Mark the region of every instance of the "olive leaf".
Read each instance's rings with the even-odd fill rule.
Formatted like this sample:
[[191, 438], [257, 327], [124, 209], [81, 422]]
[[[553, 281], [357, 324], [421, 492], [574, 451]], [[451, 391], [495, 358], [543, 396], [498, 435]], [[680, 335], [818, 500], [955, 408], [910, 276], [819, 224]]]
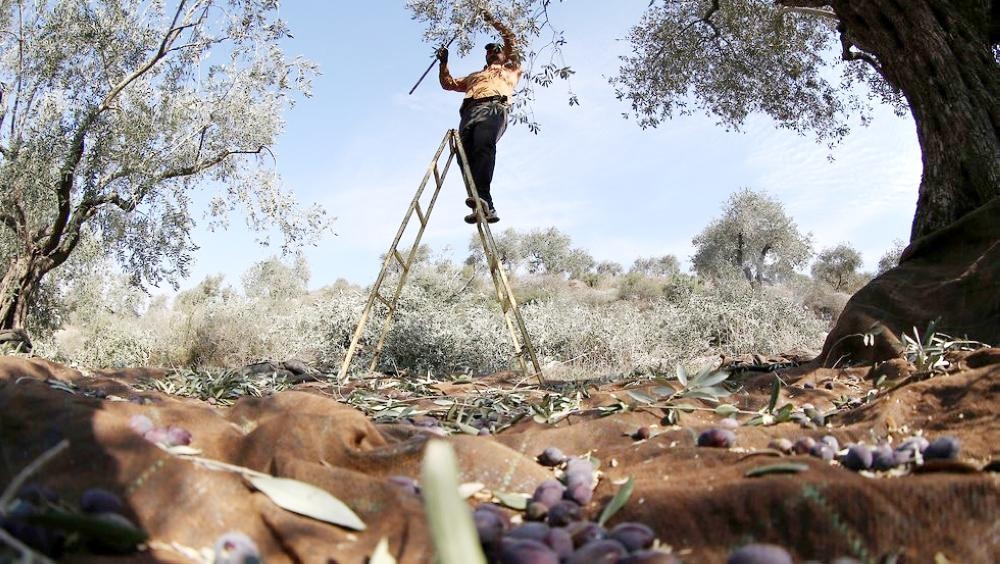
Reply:
[[798, 463], [780, 463], [761, 466], [748, 470], [745, 474], [746, 477], [758, 477], [773, 474], [779, 474], [800, 473], [809, 469], [808, 464]]
[[458, 493], [459, 483], [457, 463], [454, 451], [449, 443], [439, 440], [433, 440], [427, 445], [422, 463], [421, 480], [425, 510], [439, 564], [485, 564], [486, 560], [479, 543], [478, 536], [468, 506]]
[[298, 480], [262, 475], [244, 476], [253, 487], [263, 493], [277, 505], [287, 510], [312, 518], [354, 530], [365, 530], [366, 525], [348, 506], [325, 490]]
[[631, 495], [634, 488], [634, 480], [630, 476], [625, 483], [621, 485], [613, 498], [602, 511], [597, 523], [602, 526], [626, 504]]

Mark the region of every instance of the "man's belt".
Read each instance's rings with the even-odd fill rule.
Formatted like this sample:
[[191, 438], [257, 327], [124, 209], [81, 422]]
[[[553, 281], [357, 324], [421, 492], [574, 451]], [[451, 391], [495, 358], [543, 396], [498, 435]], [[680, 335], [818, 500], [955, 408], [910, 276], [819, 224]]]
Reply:
[[507, 102], [508, 97], [504, 95], [497, 95], [495, 96], [476, 98], [466, 98], [463, 100], [462, 107], [465, 108], [471, 106], [493, 102]]

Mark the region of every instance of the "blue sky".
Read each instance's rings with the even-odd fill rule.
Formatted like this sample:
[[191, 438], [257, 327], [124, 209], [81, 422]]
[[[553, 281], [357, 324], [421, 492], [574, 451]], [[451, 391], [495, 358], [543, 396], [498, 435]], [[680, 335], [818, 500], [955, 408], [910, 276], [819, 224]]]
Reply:
[[[911, 117], [897, 118], [886, 108], [869, 128], [859, 127], [833, 152], [811, 140], [776, 128], [766, 117], [753, 118], [742, 133], [727, 132], [705, 116], [677, 119], [647, 131], [620, 116], [629, 108], [615, 99], [606, 77], [616, 74], [619, 55], [628, 53], [628, 43], [620, 40], [648, 6], [648, 0], [575, 0], [551, 5], [553, 24], [565, 31], [564, 59], [576, 72], [569, 84], [581, 105], [569, 107], [566, 83], [538, 91], [533, 113], [543, 128], [538, 136], [521, 126], [511, 127], [499, 144], [493, 194], [501, 220], [493, 232], [512, 227], [522, 231], [555, 226], [599, 260], [615, 260], [627, 268], [635, 258], [675, 254], [685, 265], [693, 251], [689, 242], [715, 217], [730, 194], [742, 187], [764, 190], [781, 201], [801, 230], [813, 233], [816, 251], [846, 241], [862, 252], [868, 271], [896, 239], [908, 240], [922, 164]], [[432, 47], [421, 42], [422, 26], [411, 20], [402, 0], [365, 2], [288, 2], [281, 8], [295, 38], [285, 46], [290, 55], [304, 55], [319, 64], [322, 74], [314, 82], [314, 97], [303, 100], [286, 114], [287, 128], [275, 150], [279, 172], [301, 202], [320, 202], [335, 218], [333, 232], [317, 246], [304, 249], [312, 271], [310, 287], [317, 288], [343, 278], [366, 286], [378, 276], [380, 254], [385, 252], [446, 129], [457, 127], [461, 94], [440, 90], [434, 69], [411, 97], [406, 93], [431, 61]], [[234, 216], [228, 232], [196, 232], [199, 248], [187, 288], [209, 275], [222, 273], [234, 285], [249, 266], [274, 254], [275, 248], [259, 248]], [[463, 222], [465, 193], [457, 174], [451, 173], [422, 240], [440, 254], [461, 262], [474, 229]], [[449, 66], [457, 77], [482, 66], [481, 46], [490, 40], [481, 36], [472, 54], [460, 59], [454, 52]]]

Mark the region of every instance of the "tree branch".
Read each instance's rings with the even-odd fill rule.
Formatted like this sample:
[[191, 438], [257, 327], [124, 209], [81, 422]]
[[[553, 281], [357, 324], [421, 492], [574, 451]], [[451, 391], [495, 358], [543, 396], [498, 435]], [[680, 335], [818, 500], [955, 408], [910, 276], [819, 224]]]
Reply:
[[853, 50], [854, 45], [847, 36], [847, 29], [841, 21], [837, 28], [842, 48], [842, 59], [846, 61], [851, 61], [860, 60], [867, 63], [877, 72], [881, 75], [882, 71], [880, 63], [873, 57], [867, 53], [859, 50]]
[[[58, 211], [47, 240], [42, 249], [43, 254], [48, 254], [56, 250], [67, 226], [71, 219], [71, 195], [74, 182], [74, 171], [83, 157], [86, 137], [91, 127], [102, 113], [106, 111], [125, 88], [148, 72], [171, 52], [173, 44], [184, 30], [201, 25], [207, 13], [207, 8], [203, 9], [200, 15], [192, 22], [188, 22], [188, 14], [183, 14], [188, 0], [180, 0], [169, 28], [164, 34], [157, 51], [131, 73], [111, 88], [99, 105], [91, 109], [82, 119], [72, 139], [69, 153], [63, 163], [57, 193]], [[188, 23], [177, 24], [182, 20]]]
[[828, 7], [831, 5], [830, 0], [775, 0], [775, 4], [790, 8], [809, 8], [818, 9]]
[[784, 13], [796, 13], [805, 15], [823, 17], [835, 21], [839, 21], [839, 17], [831, 10], [824, 9], [820, 8], [800, 7], [781, 6], [781, 11]]

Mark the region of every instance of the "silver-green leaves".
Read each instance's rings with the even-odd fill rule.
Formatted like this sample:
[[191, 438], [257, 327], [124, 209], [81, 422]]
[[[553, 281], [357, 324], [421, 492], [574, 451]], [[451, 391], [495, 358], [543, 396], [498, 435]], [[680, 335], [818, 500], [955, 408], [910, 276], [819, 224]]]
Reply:
[[355, 530], [364, 530], [367, 526], [347, 505], [326, 491], [310, 484], [292, 479], [258, 475], [245, 477], [255, 488], [263, 493], [277, 505], [287, 510], [316, 519]]

